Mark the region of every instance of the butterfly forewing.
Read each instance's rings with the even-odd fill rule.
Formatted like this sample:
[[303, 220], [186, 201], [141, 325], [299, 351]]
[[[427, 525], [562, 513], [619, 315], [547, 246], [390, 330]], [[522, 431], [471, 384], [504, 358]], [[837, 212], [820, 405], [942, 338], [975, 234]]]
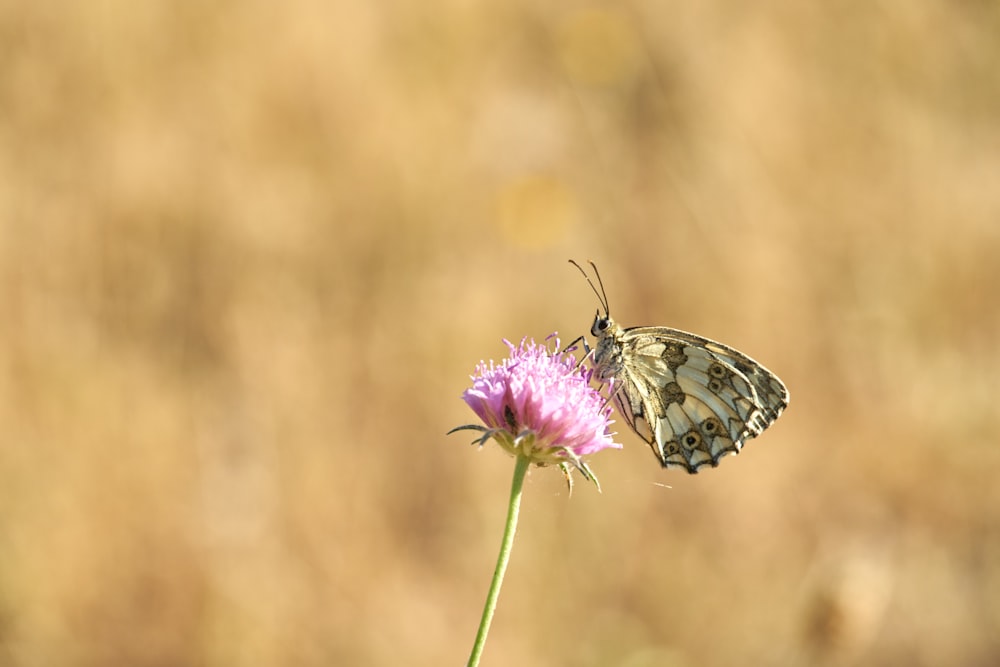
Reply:
[[746, 441], [758, 435], [776, 419], [787, 405], [788, 393], [781, 381], [768, 370], [747, 356], [723, 344], [682, 331], [663, 327], [620, 328], [608, 316], [598, 317], [592, 331], [598, 338], [594, 354], [595, 373], [599, 379], [614, 378], [614, 398], [622, 416], [632, 429], [648, 443], [664, 467], [682, 467], [692, 474], [705, 464], [716, 466], [724, 455], [738, 452]]

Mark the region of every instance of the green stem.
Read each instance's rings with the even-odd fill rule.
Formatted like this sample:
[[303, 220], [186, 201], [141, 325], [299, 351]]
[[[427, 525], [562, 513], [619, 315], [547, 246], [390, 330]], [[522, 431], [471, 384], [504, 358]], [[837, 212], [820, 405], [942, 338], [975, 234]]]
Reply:
[[520, 503], [524, 478], [530, 462], [528, 458], [518, 454], [514, 471], [507, 517], [501, 546], [494, 574], [487, 597], [482, 617], [473, 648], [468, 663], [468, 667], [474, 667], [478, 666], [496, 607], [500, 590], [511, 552], [518, 519]]

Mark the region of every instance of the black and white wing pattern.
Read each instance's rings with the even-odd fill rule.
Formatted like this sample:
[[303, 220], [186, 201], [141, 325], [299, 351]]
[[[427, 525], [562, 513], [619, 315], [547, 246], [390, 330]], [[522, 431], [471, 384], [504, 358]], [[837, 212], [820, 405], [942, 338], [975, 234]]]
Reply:
[[717, 466], [724, 455], [738, 452], [747, 440], [759, 435], [776, 420], [788, 403], [788, 390], [775, 375], [747, 356], [723, 344], [682, 331], [661, 327], [637, 327], [618, 331], [616, 338], [620, 350], [615, 377], [615, 399], [622, 416], [632, 429], [648, 443], [664, 467], [682, 467], [692, 474], [706, 464]]

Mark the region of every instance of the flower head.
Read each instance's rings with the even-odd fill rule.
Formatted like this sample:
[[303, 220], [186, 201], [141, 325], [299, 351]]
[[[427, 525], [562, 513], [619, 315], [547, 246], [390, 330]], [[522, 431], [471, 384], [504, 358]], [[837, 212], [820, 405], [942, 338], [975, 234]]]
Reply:
[[[591, 480], [594, 476], [581, 458], [607, 448], [621, 448], [612, 438], [609, 420], [611, 409], [606, 398], [590, 385], [590, 371], [581, 367], [573, 355], [567, 351], [551, 351], [547, 346], [523, 339], [517, 346], [505, 340], [511, 355], [498, 364], [481, 362], [472, 377], [473, 385], [463, 393], [462, 398], [485, 424], [459, 427], [481, 431], [480, 445], [492, 437], [510, 454], [525, 456], [537, 465], [559, 464], [567, 474], [571, 464]], [[559, 341], [552, 334], [549, 338], [559, 350]]]

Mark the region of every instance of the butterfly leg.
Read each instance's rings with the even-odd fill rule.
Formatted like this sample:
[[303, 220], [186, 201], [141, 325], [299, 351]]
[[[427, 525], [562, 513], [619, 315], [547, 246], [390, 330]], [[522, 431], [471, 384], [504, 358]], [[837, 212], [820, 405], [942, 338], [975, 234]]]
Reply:
[[585, 336], [579, 336], [564, 347], [560, 354], [563, 354], [575, 350], [576, 344], [582, 342], [584, 348], [587, 353], [590, 353], [591, 349], [588, 344]]
[[581, 357], [575, 367], [578, 370], [588, 358], [593, 357], [594, 349], [590, 347], [585, 337], [581, 336], [569, 343], [560, 353], [563, 354], [576, 350], [576, 344], [582, 342], [585, 353], [583, 357]]

